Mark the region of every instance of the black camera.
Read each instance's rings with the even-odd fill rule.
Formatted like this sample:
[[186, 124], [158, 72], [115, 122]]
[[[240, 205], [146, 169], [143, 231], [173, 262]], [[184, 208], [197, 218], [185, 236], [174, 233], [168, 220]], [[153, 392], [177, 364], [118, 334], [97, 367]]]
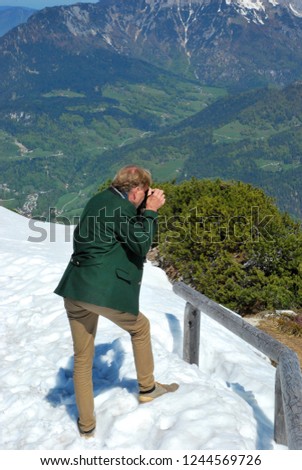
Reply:
[[139, 207], [138, 206], [138, 211], [141, 215], [143, 213], [146, 208], [146, 203], [148, 198], [152, 193], [153, 195], [153, 191], [150, 195], [149, 193], [149, 189], [145, 191], [145, 195], [143, 200]]

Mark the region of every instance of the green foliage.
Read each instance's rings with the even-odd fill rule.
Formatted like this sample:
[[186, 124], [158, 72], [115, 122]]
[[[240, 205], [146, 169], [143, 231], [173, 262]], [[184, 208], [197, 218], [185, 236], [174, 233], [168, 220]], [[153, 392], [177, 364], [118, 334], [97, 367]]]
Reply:
[[241, 313], [254, 312], [265, 309], [278, 308], [294, 308], [302, 305], [302, 228], [287, 215], [281, 214], [271, 199], [261, 190], [240, 182], [228, 182], [191, 179], [180, 184], [166, 183], [162, 185], [166, 193], [167, 204], [161, 209], [159, 224], [158, 245], [164, 269], [172, 268], [177, 272], [177, 276], [210, 298]]

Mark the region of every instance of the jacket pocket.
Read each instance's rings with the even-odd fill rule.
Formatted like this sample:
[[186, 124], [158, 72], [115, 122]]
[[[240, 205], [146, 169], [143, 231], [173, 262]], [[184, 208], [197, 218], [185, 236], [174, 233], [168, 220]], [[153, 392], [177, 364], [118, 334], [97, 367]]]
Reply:
[[127, 281], [129, 283], [131, 283], [131, 277], [130, 273], [122, 269], [118, 268], [116, 270], [116, 274], [118, 278]]
[[75, 256], [72, 256], [70, 260], [71, 264], [78, 267], [84, 267], [88, 266], [101, 265], [103, 264], [103, 260], [99, 258], [92, 258], [94, 257], [88, 258], [83, 258]]

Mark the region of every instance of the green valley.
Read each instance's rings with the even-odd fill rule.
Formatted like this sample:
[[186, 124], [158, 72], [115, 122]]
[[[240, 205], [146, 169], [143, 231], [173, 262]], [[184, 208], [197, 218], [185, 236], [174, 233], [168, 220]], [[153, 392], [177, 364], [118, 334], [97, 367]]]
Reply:
[[[1, 185], [5, 185], [5, 195], [0, 191], [1, 204], [22, 210], [24, 203], [28, 212], [27, 198], [34, 193], [39, 193], [28, 215], [47, 217], [49, 207], [56, 207], [60, 213], [71, 214], [80, 210], [87, 199], [103, 180], [112, 175], [115, 163], [125, 146], [154, 135], [162, 129], [180, 122], [183, 118], [203, 109], [220, 96], [225, 96], [226, 90], [201, 86], [197, 82], [181, 79], [169, 74], [161, 73], [156, 81], [146, 84], [122, 81], [105, 85], [93, 95], [68, 89], [54, 89], [36, 96], [5, 102], [0, 115], [0, 155]], [[182, 155], [177, 161], [173, 160], [154, 173], [162, 179], [169, 179], [182, 165]], [[106, 158], [103, 165], [103, 155], [107, 152], [114, 152], [115, 157], [109, 164]], [[149, 162], [151, 167], [158, 167]]]
[[302, 193], [300, 187], [302, 172], [302, 83], [296, 83], [284, 89], [270, 88], [259, 89], [237, 94], [228, 94], [226, 90], [201, 86], [196, 82], [182, 79], [168, 74], [159, 74], [154, 83], [117, 82], [105, 85], [93, 95], [68, 89], [56, 89], [35, 97], [30, 102], [24, 98], [16, 103], [9, 103], [0, 116], [0, 161], [1, 177], [0, 196], [2, 204], [21, 209], [25, 203], [28, 211], [27, 198], [34, 193], [38, 193], [29, 215], [48, 217], [49, 207], [56, 207], [60, 215], [72, 216], [80, 211], [88, 197], [95, 191], [100, 183], [111, 177], [119, 166], [132, 162], [149, 167], [157, 181], [180, 181], [193, 177], [210, 179], [239, 180], [263, 188], [267, 194], [273, 197], [280, 209], [299, 219], [302, 217]]
[[[262, 188], [275, 199], [279, 208], [298, 218], [302, 218], [302, 194], [300, 184], [302, 173], [302, 84], [296, 83], [284, 89], [262, 89], [220, 98], [203, 110], [175, 125], [151, 137], [124, 148], [120, 155], [122, 161], [126, 162], [130, 157], [139, 163], [149, 160], [157, 170], [155, 173], [160, 179], [159, 168], [174, 164], [176, 172], [170, 175], [180, 181], [191, 177], [212, 179], [221, 178], [228, 180], [241, 180]], [[103, 155], [105, 159], [114, 160], [114, 155], [110, 152]]]

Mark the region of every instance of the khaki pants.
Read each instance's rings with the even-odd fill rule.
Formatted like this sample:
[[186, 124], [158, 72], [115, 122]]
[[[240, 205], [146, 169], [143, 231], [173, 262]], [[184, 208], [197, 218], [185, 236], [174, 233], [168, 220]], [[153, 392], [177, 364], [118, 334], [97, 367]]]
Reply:
[[88, 431], [95, 427], [96, 422], [94, 412], [94, 405], [92, 375], [92, 369], [94, 353], [94, 341], [96, 334], [99, 315], [110, 320], [130, 334], [132, 345], [137, 376], [140, 391], [147, 391], [153, 388], [154, 384], [154, 375], [153, 377], [154, 366], [150, 334], [150, 324], [148, 319], [141, 313], [137, 316], [131, 314], [84, 302], [65, 298], [64, 302], [70, 324], [73, 342], [74, 352], [74, 383], [76, 400], [79, 416], [79, 424], [82, 431]]

